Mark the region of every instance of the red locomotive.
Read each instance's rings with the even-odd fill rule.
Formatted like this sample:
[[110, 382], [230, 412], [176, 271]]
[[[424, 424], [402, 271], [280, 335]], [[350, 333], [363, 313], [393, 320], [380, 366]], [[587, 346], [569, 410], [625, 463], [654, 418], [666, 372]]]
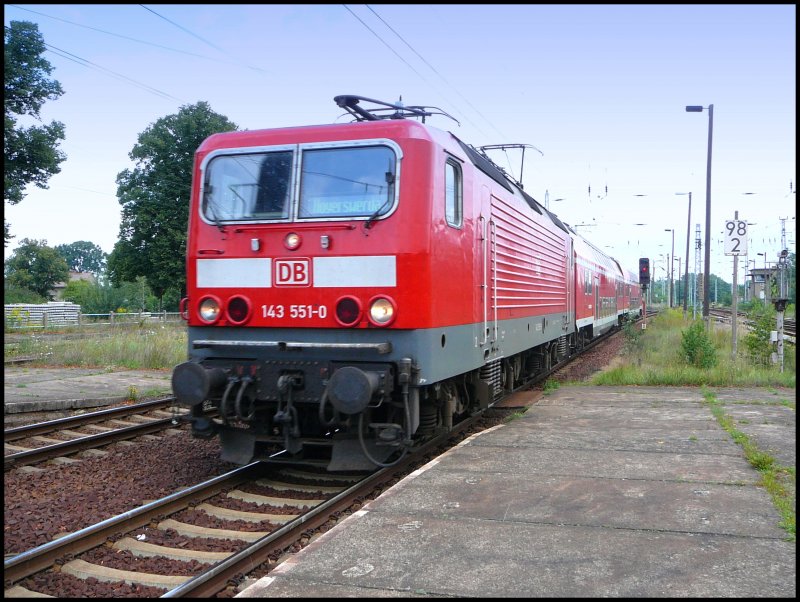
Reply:
[[189, 361], [174, 368], [172, 383], [178, 402], [192, 408], [193, 434], [203, 437], [220, 436], [223, 459], [242, 464], [257, 459], [287, 457], [325, 463], [329, 470], [364, 469], [391, 463], [428, 436], [449, 429], [461, 418], [491, 406], [498, 399], [582, 348], [586, 342], [641, 311], [640, 287], [632, 275], [577, 234], [525, 192], [483, 153], [450, 133], [425, 125], [425, 118], [442, 111], [340, 95], [334, 101], [356, 119], [353, 123], [225, 133], [208, 137], [196, 152], [187, 243], [187, 296], [181, 307], [188, 324]]

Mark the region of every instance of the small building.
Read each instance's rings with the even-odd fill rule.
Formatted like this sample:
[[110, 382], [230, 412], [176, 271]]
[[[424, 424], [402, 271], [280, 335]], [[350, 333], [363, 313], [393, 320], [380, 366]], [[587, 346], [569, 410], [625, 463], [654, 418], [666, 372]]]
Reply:
[[775, 267], [769, 267], [765, 268], [757, 268], [750, 270], [749, 275], [748, 289], [747, 293], [746, 300], [759, 299], [767, 302], [771, 302], [771, 293], [769, 283], [770, 279], [775, 275], [776, 271]]
[[[82, 280], [93, 284], [97, 281], [95, 275], [89, 272], [81, 272], [70, 270], [68, 281]], [[67, 285], [67, 282], [60, 282], [53, 285], [55, 286], [49, 291], [53, 299], [57, 300], [61, 300], [63, 296], [63, 293]]]

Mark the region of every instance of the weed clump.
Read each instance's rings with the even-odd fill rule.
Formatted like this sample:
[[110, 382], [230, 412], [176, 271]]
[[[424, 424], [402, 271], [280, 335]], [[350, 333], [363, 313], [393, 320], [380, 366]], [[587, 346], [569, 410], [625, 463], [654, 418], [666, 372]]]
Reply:
[[691, 365], [700, 368], [713, 368], [717, 363], [717, 354], [716, 349], [712, 342], [706, 333], [703, 322], [699, 321], [694, 321], [687, 329], [681, 332], [681, 348], [682, 354], [686, 362]]

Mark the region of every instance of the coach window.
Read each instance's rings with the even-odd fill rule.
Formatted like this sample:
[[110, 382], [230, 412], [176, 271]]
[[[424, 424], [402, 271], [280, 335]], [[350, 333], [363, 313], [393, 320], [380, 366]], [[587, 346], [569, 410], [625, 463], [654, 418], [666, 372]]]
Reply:
[[452, 160], [447, 160], [445, 167], [445, 215], [447, 223], [451, 226], [456, 227], [460, 227], [462, 223], [462, 180], [460, 166]]

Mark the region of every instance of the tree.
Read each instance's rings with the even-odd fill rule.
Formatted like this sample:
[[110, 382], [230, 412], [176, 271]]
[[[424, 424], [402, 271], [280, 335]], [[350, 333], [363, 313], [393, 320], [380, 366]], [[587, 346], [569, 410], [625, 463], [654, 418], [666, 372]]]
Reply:
[[9, 284], [29, 289], [46, 298], [52, 299], [51, 291], [56, 283], [65, 282], [69, 275], [69, 268], [63, 257], [54, 249], [48, 246], [46, 240], [33, 240], [25, 238], [21, 241], [20, 245], [5, 262], [5, 276]]
[[[24, 189], [29, 183], [46, 190], [48, 178], [60, 172], [60, 165], [67, 157], [58, 147], [58, 143], [65, 138], [64, 124], [54, 120], [48, 125], [24, 127], [17, 125], [18, 116], [27, 116], [41, 122], [40, 111], [45, 101], [56, 99], [64, 93], [59, 82], [48, 78], [53, 69], [49, 62], [41, 56], [45, 50], [45, 44], [36, 24], [23, 21], [13, 21], [4, 30], [4, 91], [5, 95], [4, 130], [4, 200], [11, 205], [19, 203], [24, 197]], [[10, 240], [9, 223], [4, 220], [4, 247]]]
[[47, 300], [40, 295], [29, 289], [10, 284], [7, 280], [4, 284], [4, 304], [38, 304], [45, 303]]
[[57, 245], [55, 249], [65, 260], [71, 270], [79, 272], [88, 272], [98, 276], [104, 271], [107, 256], [99, 246], [88, 241], [78, 241], [68, 244]]
[[185, 290], [185, 258], [191, 178], [195, 151], [206, 137], [215, 133], [237, 130], [237, 126], [225, 117], [212, 111], [208, 103], [201, 100], [198, 104], [182, 106], [178, 113], [159, 119], [139, 135], [137, 143], [128, 156], [137, 164], [133, 170], [127, 169], [117, 175], [117, 194], [122, 210], [119, 240], [108, 259], [108, 272], [113, 284], [118, 285], [125, 281], [133, 281], [139, 276], [145, 276], [154, 294], [161, 300], [168, 289]]
[[68, 283], [62, 295], [63, 300], [72, 302], [81, 306], [82, 313], [91, 314], [106, 314], [112, 311], [117, 312], [123, 311], [127, 312], [156, 311], [158, 307], [158, 300], [152, 295], [144, 277], [139, 277], [136, 282], [123, 283], [120, 287], [113, 287], [110, 283], [102, 281], [92, 283], [81, 280], [73, 280]]

